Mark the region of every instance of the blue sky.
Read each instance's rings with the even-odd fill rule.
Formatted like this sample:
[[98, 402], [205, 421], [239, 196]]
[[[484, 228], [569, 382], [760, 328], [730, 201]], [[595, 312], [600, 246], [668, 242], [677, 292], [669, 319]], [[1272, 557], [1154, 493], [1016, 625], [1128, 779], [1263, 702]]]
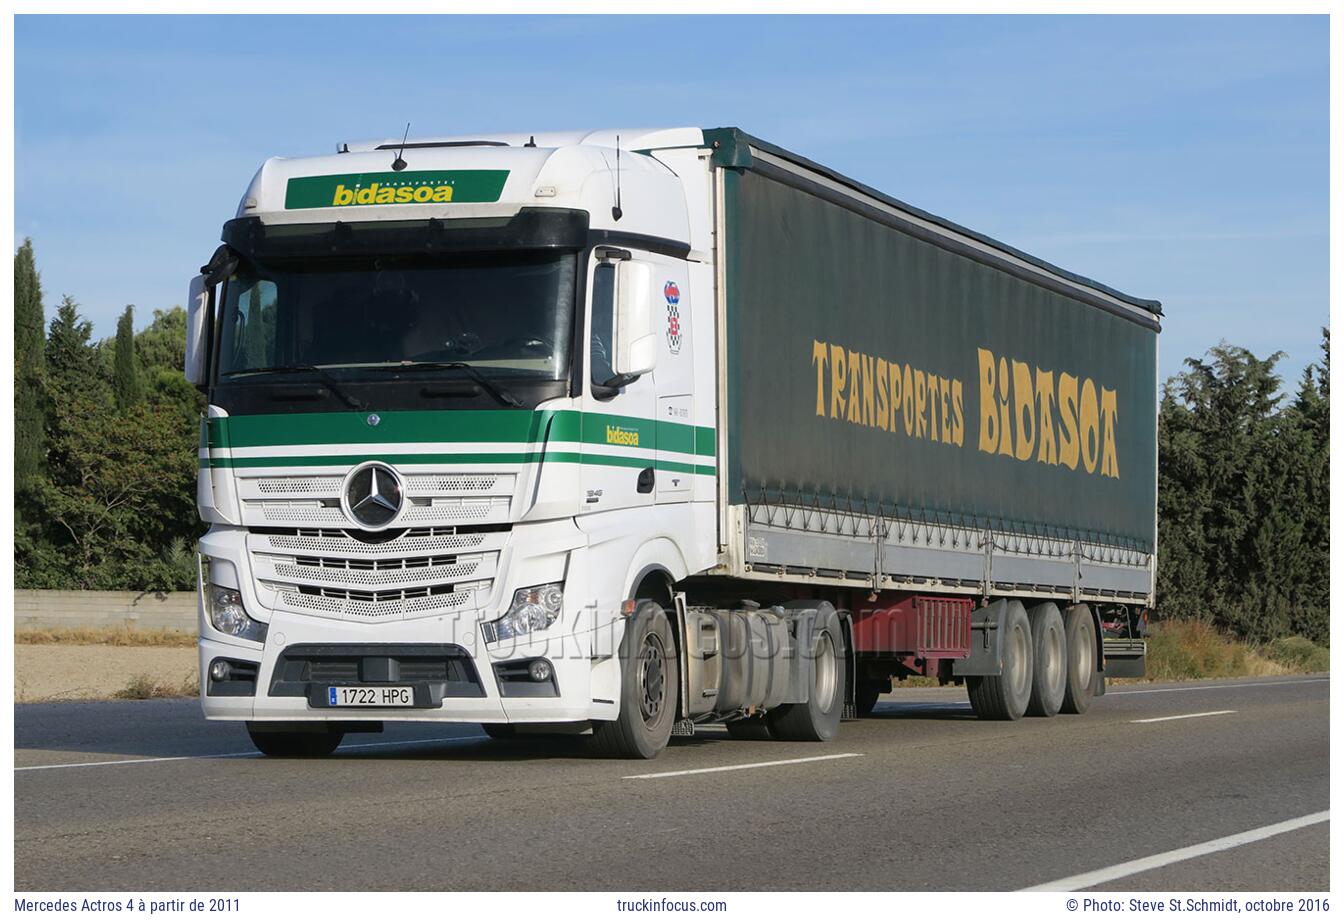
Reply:
[[1222, 338], [1264, 354], [1287, 351], [1280, 368], [1289, 384], [1318, 356], [1319, 328], [1328, 322], [1328, 24], [1325, 17], [199, 17], [27, 16], [16, 16], [16, 236], [33, 238], [50, 316], [63, 293], [79, 301], [99, 336], [110, 335], [123, 305], [135, 303], [140, 327], [155, 309], [182, 303], [188, 279], [211, 252], [254, 170], [266, 156], [330, 153], [338, 140], [396, 134], [411, 120], [413, 134], [685, 124], [740, 126], [899, 197], [1134, 295], [1162, 300], [1167, 314], [1160, 353], [1164, 377]]

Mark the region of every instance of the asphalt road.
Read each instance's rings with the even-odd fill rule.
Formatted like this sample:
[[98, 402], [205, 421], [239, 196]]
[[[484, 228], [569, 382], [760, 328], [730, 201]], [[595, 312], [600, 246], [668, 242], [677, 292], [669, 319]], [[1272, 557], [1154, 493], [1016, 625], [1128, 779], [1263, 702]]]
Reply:
[[[905, 690], [883, 698], [873, 719], [845, 723], [837, 740], [827, 745], [736, 741], [717, 728], [677, 740], [654, 762], [588, 760], [579, 739], [491, 742], [476, 725], [391, 727], [382, 735], [351, 735], [336, 755], [317, 762], [256, 757], [240, 725], [205, 722], [195, 700], [17, 705], [15, 711], [15, 884], [18, 891], [113, 890], [591, 889], [643, 893], [707, 890], [830, 890], [1019, 889], [1082, 876], [1094, 890], [1192, 890], [1316, 891], [1328, 889], [1328, 735], [1328, 678], [1318, 678], [1114, 687], [1085, 715], [986, 724], [973, 719], [962, 690]], [[1096, 871], [1314, 814], [1314, 823], [1249, 842], [1097, 882]]]

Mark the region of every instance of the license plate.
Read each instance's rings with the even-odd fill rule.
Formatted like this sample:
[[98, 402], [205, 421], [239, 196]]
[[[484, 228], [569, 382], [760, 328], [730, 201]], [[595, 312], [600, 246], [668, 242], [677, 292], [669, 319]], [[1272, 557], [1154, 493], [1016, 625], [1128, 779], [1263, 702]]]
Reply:
[[328, 705], [334, 707], [409, 707], [414, 705], [414, 694], [411, 687], [365, 687], [344, 686], [328, 688]]

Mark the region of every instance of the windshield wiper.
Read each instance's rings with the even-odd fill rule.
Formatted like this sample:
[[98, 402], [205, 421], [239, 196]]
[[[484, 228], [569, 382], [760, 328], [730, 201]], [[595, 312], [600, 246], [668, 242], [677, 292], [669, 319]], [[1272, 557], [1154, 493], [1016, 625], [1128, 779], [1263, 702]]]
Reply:
[[462, 370], [501, 404], [516, 408], [523, 405], [522, 401], [512, 393], [493, 382], [471, 364], [464, 362], [438, 362], [404, 361], [398, 364], [374, 367], [369, 369], [384, 372], [443, 370]]
[[307, 364], [305, 365], [273, 366], [254, 368], [246, 368], [222, 373], [220, 377], [229, 377], [250, 374], [260, 374], [265, 373], [276, 374], [313, 373], [324, 383], [331, 392], [352, 408], [360, 410], [367, 408], [367, 404], [349, 394], [331, 374], [316, 365]]

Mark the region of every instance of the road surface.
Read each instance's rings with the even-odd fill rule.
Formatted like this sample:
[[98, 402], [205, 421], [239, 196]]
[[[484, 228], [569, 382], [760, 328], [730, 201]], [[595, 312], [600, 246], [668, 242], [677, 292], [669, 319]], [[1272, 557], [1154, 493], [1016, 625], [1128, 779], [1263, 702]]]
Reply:
[[15, 713], [15, 883], [17, 890], [589, 890], [647, 893], [707, 890], [1012, 890], [1051, 884], [1073, 889], [1314, 891], [1328, 889], [1328, 676], [1299, 679], [1113, 686], [1088, 714], [1006, 723], [978, 722], [958, 689], [904, 690], [884, 697], [872, 719], [844, 723], [838, 740], [826, 745], [731, 740], [717, 727], [677, 740], [654, 762], [589, 760], [579, 739], [491, 741], [475, 726], [392, 726], [382, 735], [351, 735], [333, 757], [318, 761], [265, 759], [255, 754], [240, 724], [205, 722], [195, 700], [16, 705]]

